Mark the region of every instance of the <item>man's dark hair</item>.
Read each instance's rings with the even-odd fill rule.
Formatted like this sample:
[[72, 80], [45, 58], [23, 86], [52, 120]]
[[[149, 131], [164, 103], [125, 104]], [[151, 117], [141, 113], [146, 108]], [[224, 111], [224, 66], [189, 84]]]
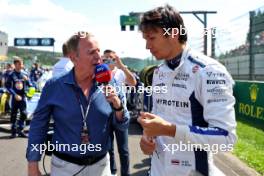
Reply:
[[114, 53], [114, 51], [109, 49], [107, 49], [103, 52], [104, 54], [109, 53]]
[[14, 58], [13, 62], [14, 64], [19, 63], [23, 63], [23, 59], [17, 56], [13, 56], [13, 60]]
[[36, 61], [35, 63], [32, 64], [37, 68], [39, 67], [39, 65]]
[[67, 57], [68, 53], [67, 45], [64, 43], [63, 42], [62, 48], [63, 56], [66, 57]]
[[[162, 6], [156, 8], [152, 10], [145, 12], [142, 17], [139, 25], [139, 29], [143, 32], [147, 30], [156, 30], [159, 28], [167, 28], [165, 29], [173, 28], [177, 28], [179, 32], [181, 28], [185, 29], [185, 26], [183, 20], [178, 11], [171, 6], [169, 5], [165, 5], [164, 7]], [[179, 33], [179, 38], [178, 38], [180, 43], [185, 43], [187, 40], [187, 33], [183, 34], [181, 34]]]
[[6, 67], [11, 68], [12, 66], [12, 64], [11, 63], [7, 63]]

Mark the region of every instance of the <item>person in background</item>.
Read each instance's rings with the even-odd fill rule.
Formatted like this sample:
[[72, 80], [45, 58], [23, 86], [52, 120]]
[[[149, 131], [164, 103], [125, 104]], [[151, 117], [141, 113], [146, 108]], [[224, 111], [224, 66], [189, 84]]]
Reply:
[[30, 72], [30, 80], [33, 85], [36, 89], [38, 89], [37, 82], [43, 74], [43, 70], [40, 68], [38, 63], [34, 63]]
[[61, 58], [60, 59], [53, 67], [52, 72], [52, 77], [56, 77], [64, 74], [68, 72], [73, 68], [73, 64], [69, 57], [66, 44], [64, 43], [62, 46], [63, 57]]
[[[111, 171], [112, 175], [116, 175], [117, 171], [116, 164], [114, 156], [114, 133], [115, 133], [118, 149], [120, 159], [121, 171], [121, 176], [128, 176], [129, 174], [129, 163], [130, 163], [129, 159], [128, 138], [128, 128], [125, 129], [125, 131], [122, 131], [117, 128], [117, 129], [113, 128], [113, 132], [111, 134], [111, 142], [112, 140], [110, 151], [109, 149]], [[123, 86], [126, 84], [130, 86], [135, 86], [136, 84], [136, 80], [133, 74], [128, 70], [127, 66], [123, 64], [121, 60], [116, 54], [114, 51], [108, 49], [104, 51], [103, 62], [109, 65], [110, 70], [111, 68], [113, 78], [116, 80], [119, 85]], [[122, 89], [125, 95], [125, 90]]]
[[[10, 74], [9, 74], [6, 82], [5, 85], [8, 91], [12, 96], [11, 103], [11, 138], [15, 138], [17, 133], [19, 137], [26, 137], [26, 136], [22, 131], [24, 127], [24, 123], [27, 117], [26, 108], [26, 94], [27, 88], [32, 86], [32, 84], [30, 83], [28, 75], [23, 71], [23, 60], [19, 57], [15, 56], [17, 57], [14, 57], [14, 67], [15, 65], [14, 71]], [[18, 110], [20, 110], [20, 118], [18, 121], [18, 128], [16, 127], [17, 117]]]
[[2, 85], [5, 86], [5, 83], [9, 75], [13, 72], [14, 68], [14, 65], [10, 63], [9, 62], [6, 66], [6, 68], [3, 74], [2, 81]]
[[1, 81], [2, 81], [3, 90], [2, 88], [3, 92], [4, 91], [1, 97], [1, 101], [0, 110], [1, 113], [9, 113], [11, 108], [10, 105], [10, 95], [8, 91], [6, 91], [5, 85], [7, 80], [9, 76], [14, 70], [14, 65], [10, 63], [9, 62], [6, 66], [6, 68], [3, 73]]

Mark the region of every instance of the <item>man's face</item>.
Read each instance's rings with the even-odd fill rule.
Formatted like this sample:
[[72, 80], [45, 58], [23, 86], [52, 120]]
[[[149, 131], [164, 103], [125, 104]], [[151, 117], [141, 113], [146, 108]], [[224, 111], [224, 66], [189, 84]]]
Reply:
[[12, 65], [7, 65], [6, 68], [6, 70], [12, 70], [12, 68], [13, 70]]
[[17, 71], [21, 71], [23, 68], [23, 62], [16, 62], [14, 66], [15, 66], [15, 70]]
[[103, 62], [109, 65], [110, 69], [113, 70], [115, 66], [115, 60], [116, 56], [114, 52], [108, 52], [110, 53], [105, 53], [104, 55]]
[[152, 54], [153, 55], [158, 59], [156, 60], [167, 59], [171, 59], [170, 56], [171, 58], [173, 47], [172, 42], [176, 40], [171, 40], [171, 36], [166, 37], [162, 34], [164, 34], [164, 30], [162, 28], [158, 28], [155, 30], [147, 30], [143, 32], [143, 38], [145, 39], [146, 43], [146, 49], [149, 49]]
[[89, 39], [85, 38], [81, 38], [79, 42], [78, 48], [78, 52], [73, 52], [72, 61], [74, 64], [75, 69], [76, 69], [81, 72], [85, 73], [85, 75], [89, 76], [94, 74], [95, 66], [101, 63], [100, 50], [97, 41], [93, 38], [95, 37], [90, 37]]
[[38, 69], [38, 64], [34, 64], [34, 68], [37, 69]]

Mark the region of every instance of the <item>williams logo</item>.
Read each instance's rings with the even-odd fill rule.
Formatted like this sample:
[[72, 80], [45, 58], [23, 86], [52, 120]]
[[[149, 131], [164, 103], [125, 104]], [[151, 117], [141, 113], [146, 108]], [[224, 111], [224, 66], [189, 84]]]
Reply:
[[253, 84], [249, 87], [250, 93], [250, 98], [253, 103], [255, 103], [257, 99], [259, 89], [257, 85], [258, 84]]

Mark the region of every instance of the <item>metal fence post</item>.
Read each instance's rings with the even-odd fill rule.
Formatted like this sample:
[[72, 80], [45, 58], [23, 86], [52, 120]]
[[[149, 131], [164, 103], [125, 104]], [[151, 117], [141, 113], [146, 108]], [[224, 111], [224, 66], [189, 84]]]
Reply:
[[255, 13], [254, 11], [250, 11], [250, 17], [249, 21], [250, 19], [249, 26], [249, 79], [252, 80], [253, 80], [254, 70], [254, 55], [252, 49], [253, 51], [254, 40], [253, 31], [252, 26], [253, 28], [253, 20]]

